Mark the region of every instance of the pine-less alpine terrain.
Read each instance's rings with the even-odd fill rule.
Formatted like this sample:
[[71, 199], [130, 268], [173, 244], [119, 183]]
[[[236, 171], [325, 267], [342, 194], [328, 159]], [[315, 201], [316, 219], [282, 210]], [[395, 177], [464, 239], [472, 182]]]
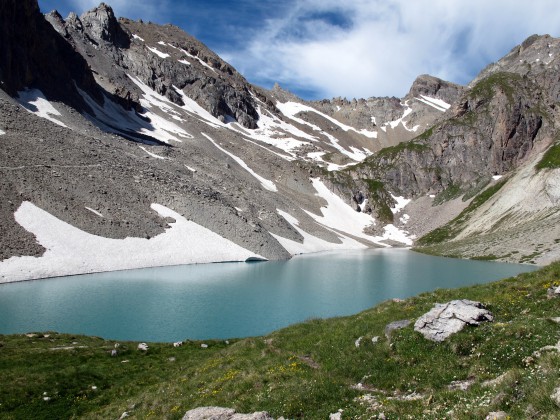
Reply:
[[[229, 64], [177, 27], [116, 18], [106, 3], [81, 15], [41, 14], [35, 0], [3, 0], [0, 9], [0, 282], [149, 266], [206, 262], [285, 259], [295, 254], [325, 250], [412, 245], [423, 252], [457, 257], [545, 264], [559, 259], [560, 137], [558, 126], [560, 41], [547, 35], [530, 37], [501, 60], [488, 66], [466, 87], [425, 75], [419, 76], [404, 98], [335, 99], [308, 102], [276, 86], [269, 91], [250, 84]], [[403, 301], [390, 301], [355, 316], [329, 320], [312, 320], [265, 336], [240, 340], [172, 343], [131, 343], [48, 332], [0, 336], [0, 418], [182, 418], [188, 410], [208, 406], [229, 407], [242, 414], [265, 410], [273, 417], [296, 418], [557, 418], [560, 405], [559, 304], [560, 266], [554, 262], [539, 271], [492, 284], [457, 290], [440, 290]], [[469, 326], [440, 343], [429, 341], [413, 329], [414, 322], [438, 303], [467, 299], [482, 303], [494, 321]]]
[[419, 76], [404, 98], [335, 99], [307, 102], [276, 86], [270, 92], [247, 82], [236, 70], [195, 39], [176, 27], [116, 18], [106, 3], [81, 15], [62, 17], [55, 11], [42, 16], [35, 0], [6, 0], [0, 6], [0, 228], [0, 282], [109, 270], [204, 262], [285, 259], [295, 254], [322, 250], [414, 245], [425, 252], [460, 257], [545, 264], [558, 258], [560, 247], [559, 201], [558, 64], [560, 41], [547, 35], [531, 37], [498, 62], [486, 67], [469, 86], [460, 86], [426, 75]]

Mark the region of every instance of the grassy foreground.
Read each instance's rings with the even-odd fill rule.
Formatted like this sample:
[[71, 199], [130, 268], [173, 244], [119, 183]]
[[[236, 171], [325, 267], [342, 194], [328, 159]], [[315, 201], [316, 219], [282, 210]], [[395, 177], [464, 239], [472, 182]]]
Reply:
[[[168, 343], [150, 343], [148, 352], [137, 351], [137, 343], [121, 342], [116, 357], [109, 356], [116, 342], [98, 338], [50, 333], [0, 336], [0, 418], [29, 419], [100, 418], [117, 419], [126, 411], [131, 418], [157, 418], [180, 419], [189, 408], [212, 405], [235, 408], [238, 412], [269, 411], [274, 417], [324, 419], [341, 408], [343, 419], [376, 418], [381, 412], [388, 418], [484, 418], [489, 412], [503, 410], [512, 418], [558, 418], [560, 411], [549, 396], [560, 383], [560, 354], [554, 350], [532, 354], [546, 345], [554, 346], [560, 340], [560, 325], [550, 318], [560, 317], [560, 299], [546, 299], [547, 287], [560, 284], [560, 262], [536, 271], [494, 283], [455, 290], [438, 290], [399, 302], [388, 301], [355, 316], [325, 320], [313, 320], [286, 328], [264, 337], [224, 341], [195, 342], [189, 341], [177, 349]], [[466, 329], [440, 344], [427, 341], [410, 326], [393, 332], [390, 343], [384, 335], [384, 327], [394, 320], [415, 319], [430, 309], [434, 303], [466, 298], [484, 302], [496, 318], [494, 322]], [[450, 384], [468, 380], [472, 384], [467, 390], [451, 389]], [[358, 348], [355, 343], [359, 337], [363, 337]]]

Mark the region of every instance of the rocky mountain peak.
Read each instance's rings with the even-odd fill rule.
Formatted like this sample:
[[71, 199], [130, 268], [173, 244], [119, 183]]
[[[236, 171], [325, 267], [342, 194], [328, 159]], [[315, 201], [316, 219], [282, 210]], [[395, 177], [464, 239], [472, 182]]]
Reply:
[[528, 75], [535, 77], [552, 70], [551, 77], [557, 72], [556, 68], [559, 64], [560, 52], [560, 40], [547, 34], [543, 35], [535, 35], [529, 37], [519, 45], [515, 47], [505, 56], [495, 63], [490, 64], [469, 84], [469, 88], [475, 85], [481, 80], [493, 74], [500, 72], [506, 72], [515, 73], [523, 76]]
[[405, 98], [410, 99], [423, 96], [427, 96], [441, 99], [448, 103], [452, 103], [456, 101], [465, 90], [462, 86], [446, 81], [430, 75], [425, 74], [417, 77], [410, 88], [409, 92]]
[[80, 18], [84, 30], [94, 41], [104, 41], [122, 47], [127, 45], [128, 37], [119, 24], [111, 7], [105, 3], [101, 3], [98, 7], [92, 9], [84, 13]]

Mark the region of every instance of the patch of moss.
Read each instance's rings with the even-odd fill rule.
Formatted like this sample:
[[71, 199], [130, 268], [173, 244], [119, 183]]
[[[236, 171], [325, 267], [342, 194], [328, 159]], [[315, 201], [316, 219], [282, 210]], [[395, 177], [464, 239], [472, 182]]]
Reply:
[[368, 179], [364, 179], [365, 184], [367, 185], [370, 199], [373, 207], [376, 211], [378, 217], [381, 222], [386, 223], [393, 223], [394, 219], [393, 214], [387, 201], [387, 197], [389, 197], [389, 194], [386, 190], [383, 183], [381, 181]]
[[481, 80], [470, 90], [469, 95], [471, 97], [481, 98], [487, 100], [491, 100], [496, 93], [496, 89], [500, 89], [507, 95], [509, 102], [513, 101], [514, 85], [517, 82], [521, 80], [521, 76], [517, 74], [505, 72], [497, 72]]
[[435, 229], [417, 240], [417, 246], [429, 246], [442, 243], [456, 237], [463, 228], [464, 224], [470, 215], [472, 213], [503, 187], [507, 180], [508, 179], [504, 179], [499, 182], [489, 187], [477, 195], [465, 209], [455, 218], [445, 225]]
[[[407, 142], [403, 142], [393, 146], [382, 149], [374, 156], [381, 158], [387, 158], [394, 159], [396, 156], [405, 151], [417, 152], [421, 152], [430, 149], [426, 144], [420, 143], [414, 140], [412, 140]], [[433, 130], [429, 128], [423, 135], [427, 132]], [[416, 138], [420, 139], [421, 137]]]
[[485, 177], [480, 179], [479, 179], [477, 183], [472, 187], [467, 190], [463, 196], [463, 201], [466, 201], [477, 195], [479, 193], [490, 183], [490, 179], [489, 177]]
[[433, 202], [433, 206], [436, 206], [448, 201], [452, 200], [460, 196], [463, 193], [459, 185], [451, 184], [443, 191], [436, 196]]
[[536, 166], [536, 170], [549, 169], [553, 169], [560, 168], [560, 143], [556, 143], [547, 150], [542, 158]]

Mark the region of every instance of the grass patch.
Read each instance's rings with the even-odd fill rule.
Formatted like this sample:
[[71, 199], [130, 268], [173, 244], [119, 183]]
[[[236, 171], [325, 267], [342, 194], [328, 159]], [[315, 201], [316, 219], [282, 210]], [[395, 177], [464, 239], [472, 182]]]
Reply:
[[[201, 348], [201, 342], [187, 342], [178, 349], [167, 343], [149, 343], [150, 349], [146, 353], [136, 350], [137, 343], [121, 341], [116, 358], [108, 354], [116, 343], [98, 338], [53, 333], [29, 337], [25, 335], [0, 336], [0, 373], [4, 386], [0, 388], [0, 417], [9, 419], [96, 418], [119, 418], [125, 410], [133, 418], [180, 419], [186, 410], [200, 406], [227, 406], [242, 412], [269, 411], [274, 417], [324, 419], [339, 409], [343, 409], [343, 419], [370, 419], [382, 412], [389, 418], [448, 418], [450, 410], [457, 419], [484, 418], [489, 411], [505, 410], [511, 418], [528, 418], [528, 411], [535, 410], [541, 418], [555, 418], [558, 409], [548, 397], [559, 382], [560, 357], [557, 352], [544, 352], [539, 359], [532, 354], [546, 345], [555, 345], [560, 335], [560, 326], [547, 318], [558, 315], [558, 300], [546, 298], [547, 287], [560, 284], [560, 262], [540, 270], [494, 283], [453, 290], [441, 289], [399, 302], [388, 301], [354, 316], [323, 320], [313, 320], [283, 329], [267, 336], [229, 341], [205, 341], [209, 348]], [[416, 319], [436, 303], [462, 298], [482, 301], [494, 315], [496, 321], [465, 329], [442, 343], [428, 342], [410, 326], [392, 333], [391, 343], [384, 337], [384, 328], [390, 322], [403, 319]], [[470, 378], [474, 384], [466, 391], [452, 390], [448, 387], [453, 381]], [[495, 386], [484, 386], [484, 381], [501, 378]], [[419, 399], [409, 401], [403, 397], [412, 395]], [[354, 342], [363, 336], [359, 348]]]
[[[456, 237], [463, 228], [469, 217], [472, 213], [503, 187], [507, 180], [508, 179], [503, 179], [495, 184], [487, 188], [477, 195], [465, 209], [455, 218], [445, 225], [435, 229], [417, 240], [415, 245], [422, 247], [435, 245], [447, 241]], [[422, 248], [417, 249], [421, 252], [429, 253], [429, 251]]]
[[[392, 160], [405, 151], [418, 153], [431, 149], [426, 144], [420, 143], [415, 140], [410, 140], [412, 141], [402, 142], [394, 146], [389, 147], [381, 149], [381, 150], [371, 158], [383, 158]], [[432, 134], [433, 128], [429, 129], [416, 139], [422, 139], [425, 134], [428, 138]]]
[[549, 148], [545, 153], [540, 161], [537, 163], [536, 168], [537, 170], [548, 169], [553, 169], [560, 168], [560, 143], [556, 143]]
[[393, 223], [394, 217], [389, 205], [388, 202], [390, 195], [386, 190], [383, 183], [377, 180], [366, 179], [362, 181], [364, 181], [367, 186], [372, 206], [376, 211], [378, 217], [381, 222], [386, 223]]
[[432, 206], [436, 206], [448, 201], [452, 200], [460, 196], [462, 193], [461, 187], [455, 184], [451, 184], [444, 190], [435, 197]]
[[517, 74], [505, 72], [497, 72], [481, 80], [470, 90], [469, 95], [470, 97], [481, 98], [487, 101], [490, 101], [496, 93], [498, 89], [502, 90], [506, 95], [509, 101], [513, 101], [513, 97], [516, 82], [521, 81], [521, 76]]

